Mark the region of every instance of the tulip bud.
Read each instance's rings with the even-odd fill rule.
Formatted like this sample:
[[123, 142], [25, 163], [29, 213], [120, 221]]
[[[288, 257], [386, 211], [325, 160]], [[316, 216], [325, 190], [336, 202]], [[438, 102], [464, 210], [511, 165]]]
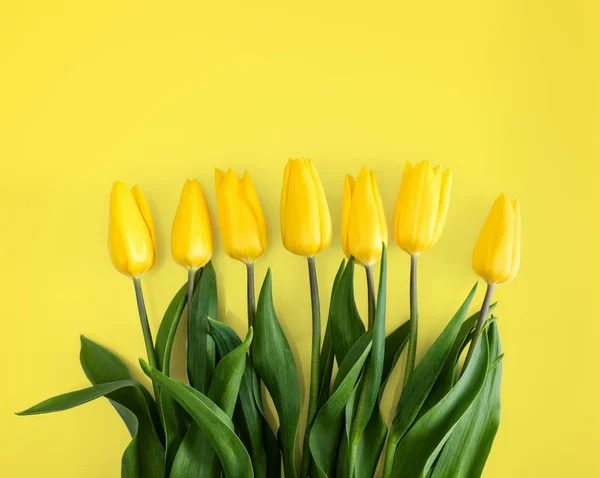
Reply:
[[221, 236], [225, 250], [228, 255], [245, 263], [251, 263], [263, 255], [266, 250], [268, 244], [266, 220], [252, 181], [246, 170], [242, 179], [238, 178], [234, 171], [230, 169], [225, 173], [219, 169], [215, 169], [215, 181], [219, 221]]
[[311, 257], [325, 249], [331, 241], [332, 230], [330, 213], [322, 184], [311, 160], [304, 159], [290, 159], [285, 168], [280, 206], [280, 219], [282, 240], [285, 248], [291, 252], [300, 256]]
[[212, 228], [209, 210], [201, 185], [197, 180], [190, 181], [186, 179], [180, 198], [171, 233], [171, 248], [173, 257], [176, 262], [189, 270], [196, 270], [203, 266], [210, 260], [213, 250]]
[[394, 216], [394, 233], [397, 244], [405, 251], [412, 255], [419, 254], [427, 250], [437, 243], [444, 226], [448, 210], [452, 181], [452, 173], [448, 168], [442, 173], [440, 166], [434, 168], [426, 161], [422, 161], [413, 167], [410, 163], [406, 163], [401, 183]]
[[363, 166], [355, 182], [351, 175], [347, 175], [345, 179], [343, 195], [341, 236], [343, 249], [347, 257], [353, 256], [356, 262], [366, 266], [371, 265], [380, 259], [382, 252], [382, 244], [387, 243], [388, 237], [387, 225], [383, 205], [375, 176], [367, 167]]
[[156, 261], [155, 230], [154, 224], [148, 203], [139, 186], [135, 186], [131, 191], [121, 182], [115, 182], [111, 191], [110, 204], [109, 231], [109, 252], [113, 265], [118, 271], [131, 278], [139, 278], [150, 270]]
[[472, 262], [473, 268], [477, 274], [490, 284], [505, 284], [515, 277], [519, 268], [520, 260], [521, 216], [519, 200], [515, 199], [511, 203], [505, 195], [501, 194], [494, 203], [473, 250]]

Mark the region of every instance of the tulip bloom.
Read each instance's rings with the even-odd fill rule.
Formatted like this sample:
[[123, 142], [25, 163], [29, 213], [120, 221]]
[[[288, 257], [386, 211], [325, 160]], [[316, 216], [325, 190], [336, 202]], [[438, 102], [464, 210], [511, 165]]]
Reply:
[[221, 236], [226, 253], [233, 258], [250, 264], [263, 255], [267, 248], [268, 242], [266, 220], [252, 181], [249, 175], [246, 171], [242, 179], [238, 178], [234, 171], [230, 169], [225, 173], [219, 169], [215, 169], [215, 181], [219, 221]]
[[205, 265], [210, 260], [213, 250], [213, 244], [211, 220], [207, 203], [202, 189], [198, 180], [186, 180], [181, 195], [174, 221], [171, 234], [171, 248], [173, 257], [176, 262], [189, 270], [194, 271]]
[[519, 270], [520, 258], [521, 217], [519, 200], [515, 199], [511, 202], [503, 193], [496, 200], [493, 205], [473, 250], [472, 263], [475, 272], [488, 283], [503, 284], [512, 280]]
[[285, 248], [295, 254], [306, 257], [311, 257], [325, 249], [331, 241], [332, 230], [330, 213], [322, 184], [311, 159], [290, 159], [285, 168], [280, 206], [280, 219], [282, 240]]
[[404, 171], [395, 210], [393, 227], [396, 242], [403, 250], [412, 255], [419, 254], [429, 249], [438, 241], [444, 226], [447, 214], [452, 183], [452, 174], [448, 168], [442, 173], [440, 166], [432, 168], [428, 161], [423, 161], [414, 166], [407, 162]]
[[109, 253], [114, 267], [123, 274], [131, 278], [139, 278], [149, 271], [156, 262], [156, 250], [155, 227], [148, 203], [140, 188], [136, 185], [131, 191], [121, 182], [115, 182], [111, 191], [109, 225]]
[[374, 174], [364, 165], [355, 182], [351, 175], [347, 175], [345, 179], [343, 195], [341, 236], [342, 244], [346, 256], [353, 256], [356, 262], [366, 266], [370, 266], [381, 258], [382, 252], [382, 244], [387, 243], [388, 233], [384, 210], [377, 183]]
[[487, 282], [487, 288], [476, 326], [472, 336], [472, 340], [463, 367], [463, 373], [470, 362], [487, 317], [495, 286], [509, 282], [515, 277], [519, 269], [520, 261], [521, 216], [519, 201], [515, 198], [512, 202], [502, 193], [495, 201], [473, 250], [472, 264], [475, 272]]

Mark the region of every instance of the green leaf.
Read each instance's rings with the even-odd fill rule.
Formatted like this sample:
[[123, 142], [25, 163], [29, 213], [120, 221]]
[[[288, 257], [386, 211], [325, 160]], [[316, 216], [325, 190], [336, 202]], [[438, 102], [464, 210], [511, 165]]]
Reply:
[[[171, 301], [162, 319], [155, 343], [155, 347], [159, 369], [168, 376], [170, 375], [171, 352], [176, 333], [187, 301], [187, 282], [180, 288]], [[175, 457], [187, 430], [186, 419], [186, 413], [170, 394], [161, 390], [159, 404], [165, 429], [166, 453], [166, 474], [169, 475]], [[198, 283], [203, 269], [199, 269], [195, 275], [195, 288]]]
[[[137, 411], [140, 415], [121, 404], [117, 404], [119, 412], [126, 423], [133, 437], [123, 456], [122, 464], [123, 478], [164, 478], [164, 450], [157, 437], [153, 427], [147, 407]], [[20, 416], [43, 414], [67, 410], [125, 389], [143, 389], [141, 383], [128, 379], [94, 385], [84, 389], [60, 395], [46, 400], [22, 412], [16, 414]], [[139, 404], [145, 404], [145, 400], [141, 399]]]
[[424, 356], [412, 374], [397, 404], [396, 412], [388, 438], [388, 443], [386, 449], [386, 465], [384, 469], [384, 476], [389, 476], [394, 455], [398, 443], [413, 423], [426, 399], [451, 351], [465, 317], [476, 291], [477, 285], [476, 283], [460, 308]]
[[[207, 436], [197, 424], [192, 424], [186, 434], [173, 463], [172, 476], [179, 478], [211, 477], [219, 478], [221, 471], [220, 464]], [[220, 360], [215, 370], [209, 390], [208, 397], [231, 418], [237, 401], [240, 384], [245, 369], [247, 353], [253, 338], [253, 331], [250, 327], [246, 340]]]
[[349, 449], [350, 471], [352, 475], [357, 450], [363, 433], [371, 418], [372, 413], [378, 399], [383, 371], [384, 359], [385, 335], [386, 295], [387, 255], [385, 244], [384, 243], [381, 260], [379, 285], [373, 330], [373, 346], [366, 365], [356, 409], [351, 426], [349, 440]]
[[384, 361], [380, 393], [383, 394], [384, 389], [395, 366], [408, 342], [410, 331], [410, 321], [406, 321], [387, 336], [385, 340]]
[[[456, 382], [457, 375], [458, 361], [463, 349], [470, 341], [470, 336], [475, 326], [479, 316], [479, 310], [463, 322], [463, 323], [455, 341], [450, 354], [445, 362], [441, 371], [424, 404], [419, 413], [420, 416], [430, 409], [449, 392]], [[496, 302], [489, 307], [489, 314], [493, 311], [496, 306]]]
[[502, 356], [501, 347], [497, 324], [492, 322], [487, 333], [490, 351], [490, 363], [483, 388], [468, 410], [458, 423], [444, 447], [433, 472], [432, 478], [476, 478], [481, 476], [499, 426], [500, 414], [500, 391], [502, 370], [497, 358]]
[[269, 391], [278, 414], [280, 425], [280, 441], [286, 478], [295, 478], [295, 445], [301, 410], [301, 397], [298, 373], [292, 351], [276, 316], [273, 304], [271, 271], [269, 269], [260, 292], [255, 323], [255, 340], [252, 347], [252, 357], [255, 368]]
[[192, 387], [206, 394], [210, 384], [210, 376], [215, 362], [213, 342], [209, 338], [208, 317], [217, 317], [217, 312], [218, 303], [216, 275], [211, 261], [204, 268], [198, 285], [195, 289], [192, 300], [190, 316], [188, 320], [188, 360], [187, 364], [189, 381]]
[[[248, 357], [246, 366], [240, 386], [239, 396], [234, 415], [234, 421], [240, 430], [242, 440], [249, 452], [252, 460], [256, 478], [277, 477], [281, 475], [281, 458], [277, 440], [265, 418], [262, 409], [256, 404], [254, 386], [258, 378]], [[218, 357], [223, 357], [241, 344], [241, 340], [233, 329], [225, 324], [209, 318], [209, 325], [210, 333], [216, 344]]]
[[[155, 342], [155, 347], [159, 369], [167, 375], [170, 375], [170, 364], [171, 352], [177, 329], [187, 301], [187, 282], [185, 282], [174, 296], [163, 316]], [[202, 268], [195, 273], [195, 288], [197, 285], [202, 273]]]
[[[132, 437], [132, 441], [123, 455], [123, 463], [130, 462], [139, 462], [135, 467], [142, 476], [152, 476], [156, 468], [165, 468], [165, 461], [163, 454], [163, 438], [162, 425], [155, 402], [146, 388], [140, 385], [139, 387], [127, 387], [116, 390], [106, 396], [125, 423]], [[92, 385], [128, 380], [132, 378], [128, 368], [122, 360], [109, 350], [82, 335], [81, 337], [80, 362], [83, 370]]]
[[408, 342], [410, 330], [410, 324], [408, 320], [386, 337], [385, 344], [384, 364], [380, 389], [378, 399], [358, 446], [356, 453], [354, 478], [370, 478], [374, 476], [380, 456], [384, 446], [388, 430], [380, 408], [380, 402], [390, 375]]
[[209, 439], [210, 444], [217, 454], [227, 478], [246, 478], [253, 477], [252, 465], [249, 455], [234, 431], [232, 422], [222, 410], [207, 397], [191, 387], [170, 378], [140, 360], [142, 367], [147, 375], [158, 382], [167, 391], [174, 397], [200, 427]]
[[356, 306], [354, 298], [354, 259], [351, 257], [347, 263], [338, 285], [335, 290], [332, 301], [329, 321], [328, 325], [331, 329], [332, 344], [337, 364], [341, 364], [347, 352], [352, 346], [365, 332], [365, 326], [361, 319]]
[[317, 414], [310, 435], [310, 449], [320, 477], [332, 477], [335, 473], [336, 455], [340, 433], [343, 423], [345, 406], [353, 391], [371, 349], [373, 331], [371, 330], [362, 336], [348, 352], [340, 368], [335, 380], [333, 393]]
[[333, 298], [344, 271], [345, 261], [342, 260], [335, 277], [333, 285], [329, 307], [329, 311], [327, 323], [320, 356], [319, 390], [319, 394], [317, 410], [320, 409], [329, 397], [335, 356], [334, 355], [331, 332], [331, 320], [333, 308]]
[[414, 424], [401, 440], [397, 447], [391, 476], [400, 476], [404, 478], [419, 478], [427, 474], [432, 464], [445, 442], [449, 437], [457, 423], [465, 413], [476, 398], [481, 390], [485, 381], [489, 358], [489, 349], [487, 336], [483, 334], [478, 343], [470, 365], [454, 387], [446, 396]]

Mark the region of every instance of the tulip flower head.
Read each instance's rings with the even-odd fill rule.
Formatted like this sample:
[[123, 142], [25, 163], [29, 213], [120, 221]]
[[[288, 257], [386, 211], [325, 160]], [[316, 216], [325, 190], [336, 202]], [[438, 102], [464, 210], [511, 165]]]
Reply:
[[263, 255], [267, 248], [268, 242], [266, 220], [252, 181], [246, 170], [241, 180], [231, 168], [225, 173], [219, 169], [215, 169], [215, 182], [220, 230], [225, 251], [228, 255], [245, 263], [251, 263]]
[[375, 175], [364, 165], [356, 180], [349, 175], [345, 177], [343, 197], [341, 235], [342, 245], [347, 257], [353, 256], [356, 262], [366, 266], [371, 265], [379, 260], [382, 254], [383, 243], [387, 243], [388, 233], [384, 210]]
[[203, 266], [210, 260], [213, 250], [213, 244], [211, 220], [207, 203], [200, 183], [194, 179], [193, 181], [187, 180], [184, 185], [175, 217], [171, 234], [171, 248], [173, 257], [176, 262], [189, 270], [196, 270]]
[[114, 183], [111, 193], [110, 202], [109, 233], [109, 253], [114, 267], [123, 274], [132, 278], [139, 278], [149, 271], [156, 262], [156, 239], [154, 223], [148, 203], [139, 186], [135, 186], [131, 191], [120, 181]]
[[428, 161], [423, 161], [414, 166], [407, 162], [404, 171], [395, 210], [393, 227], [396, 242], [403, 250], [412, 255], [417, 255], [431, 248], [438, 241], [444, 226], [448, 210], [452, 181], [452, 174], [448, 168], [443, 173], [440, 166], [432, 168]]
[[512, 280], [517, 274], [520, 263], [521, 219], [520, 204], [517, 198], [511, 201], [502, 193], [495, 201], [481, 231], [473, 251], [472, 262], [473, 268], [477, 274], [490, 284], [503, 284]]
[[311, 160], [302, 158], [303, 159], [290, 159], [285, 168], [280, 206], [280, 219], [282, 240], [285, 248], [295, 254], [306, 257], [311, 257], [325, 249], [330, 244], [332, 233], [331, 218], [324, 190], [316, 170]]

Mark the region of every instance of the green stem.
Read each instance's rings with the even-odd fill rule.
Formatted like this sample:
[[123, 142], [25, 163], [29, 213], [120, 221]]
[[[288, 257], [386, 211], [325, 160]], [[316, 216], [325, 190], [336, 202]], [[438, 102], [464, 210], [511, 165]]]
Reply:
[[417, 255], [411, 255], [410, 276], [410, 332], [404, 381], [404, 385], [405, 387], [414, 369], [416, 355], [418, 336], [418, 312], [417, 289]]
[[370, 265], [365, 265], [368, 293], [368, 328], [371, 329], [374, 325], [376, 306], [376, 298], [374, 280], [372, 266]]
[[[140, 278], [135, 278], [133, 279], [137, 303], [146, 349], [149, 364], [154, 368], [157, 368], [157, 360], [150, 328], [144, 299], [141, 284]], [[158, 388], [157, 384], [153, 382], [155, 397], [158, 402], [159, 399]]]
[[247, 310], [248, 328], [254, 326], [254, 322], [256, 313], [255, 292], [254, 267], [254, 263], [246, 263], [247, 273]]
[[196, 270], [192, 270], [188, 270], [187, 293], [188, 318], [189, 325], [192, 323], [191, 317], [192, 315], [192, 302], [194, 291], [195, 280], [195, 276]]
[[311, 367], [309, 399], [306, 429], [304, 439], [302, 460], [300, 478], [308, 478], [311, 464], [311, 457], [309, 443], [310, 432], [317, 410], [319, 387], [321, 332], [320, 304], [316, 270], [315, 257], [308, 257], [308, 266], [311, 296], [312, 314], [312, 344]]
[[462, 370], [461, 375], [465, 371], [471, 359], [480, 336], [487, 317], [493, 294], [495, 287], [495, 283], [488, 283], [486, 292], [477, 322], [472, 336], [470, 345]]

